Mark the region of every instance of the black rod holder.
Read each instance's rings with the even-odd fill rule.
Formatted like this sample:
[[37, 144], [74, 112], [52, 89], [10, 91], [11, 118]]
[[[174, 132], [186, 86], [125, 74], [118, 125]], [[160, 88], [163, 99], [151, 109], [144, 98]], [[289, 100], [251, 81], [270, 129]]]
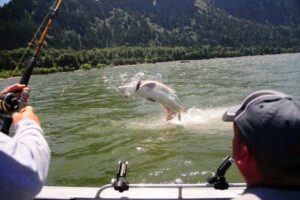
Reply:
[[207, 181], [209, 184], [213, 184], [215, 189], [224, 190], [229, 188], [229, 184], [226, 181], [225, 174], [229, 168], [233, 163], [234, 161], [232, 157], [228, 156], [227, 156], [223, 162], [218, 168], [216, 173], [213, 177], [209, 177]]
[[115, 190], [120, 191], [118, 192], [123, 192], [129, 189], [129, 183], [126, 179], [127, 169], [128, 163], [127, 161], [123, 162], [124, 161], [119, 161], [117, 170], [116, 179], [112, 179], [112, 184]]

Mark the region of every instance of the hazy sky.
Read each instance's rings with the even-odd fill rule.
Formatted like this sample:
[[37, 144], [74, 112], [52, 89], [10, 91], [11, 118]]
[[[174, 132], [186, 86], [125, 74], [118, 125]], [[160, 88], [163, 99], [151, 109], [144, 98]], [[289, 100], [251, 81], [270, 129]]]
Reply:
[[11, 0], [0, 0], [0, 6], [2, 6], [6, 3], [10, 1]]

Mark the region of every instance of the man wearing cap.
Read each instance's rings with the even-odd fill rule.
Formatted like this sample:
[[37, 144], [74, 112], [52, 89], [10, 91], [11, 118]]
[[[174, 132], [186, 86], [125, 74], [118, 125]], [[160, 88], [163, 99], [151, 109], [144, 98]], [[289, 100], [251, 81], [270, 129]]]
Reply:
[[233, 122], [234, 133], [233, 144], [233, 157], [238, 168], [245, 179], [247, 188], [239, 199], [273, 199], [271, 200], [286, 199], [293, 200], [300, 199], [300, 103], [293, 97], [278, 91], [268, 90], [263, 90], [251, 94], [241, 104], [230, 109], [223, 114], [223, 121], [228, 121]]

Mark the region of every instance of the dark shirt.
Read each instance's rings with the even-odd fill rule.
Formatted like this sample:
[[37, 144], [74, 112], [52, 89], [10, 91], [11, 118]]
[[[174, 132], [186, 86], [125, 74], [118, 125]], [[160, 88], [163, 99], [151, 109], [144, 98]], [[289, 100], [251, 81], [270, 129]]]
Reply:
[[267, 187], [263, 187], [259, 186], [261, 187], [250, 187], [245, 190], [243, 194], [239, 197], [235, 198], [235, 200], [300, 200], [300, 186], [298, 189], [294, 188], [283, 188], [275, 187], [277, 188]]

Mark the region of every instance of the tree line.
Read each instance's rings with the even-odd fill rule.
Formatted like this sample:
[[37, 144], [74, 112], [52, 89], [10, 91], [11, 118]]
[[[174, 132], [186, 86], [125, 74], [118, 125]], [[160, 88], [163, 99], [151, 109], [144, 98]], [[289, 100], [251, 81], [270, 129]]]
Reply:
[[[232, 57], [256, 55], [272, 54], [287, 53], [300, 52], [300, 47], [289, 48], [271, 47], [232, 47], [212, 46], [207, 45], [199, 47], [159, 47], [155, 46], [149, 47], [129, 47], [125, 46], [112, 48], [93, 49], [77, 51], [69, 49], [44, 49], [38, 58], [33, 74], [45, 74], [57, 72], [65, 72], [79, 70], [86, 70], [94, 68], [99, 68], [107, 66], [128, 65], [146, 63], [152, 63], [172, 61], [192, 60], [205, 59], [220, 57]], [[33, 50], [26, 51], [23, 47], [19, 49], [9, 50], [4, 50], [0, 51], [0, 78], [6, 78], [21, 75], [23, 70], [26, 66], [29, 59], [33, 54]], [[24, 54], [24, 59], [19, 62]]]

